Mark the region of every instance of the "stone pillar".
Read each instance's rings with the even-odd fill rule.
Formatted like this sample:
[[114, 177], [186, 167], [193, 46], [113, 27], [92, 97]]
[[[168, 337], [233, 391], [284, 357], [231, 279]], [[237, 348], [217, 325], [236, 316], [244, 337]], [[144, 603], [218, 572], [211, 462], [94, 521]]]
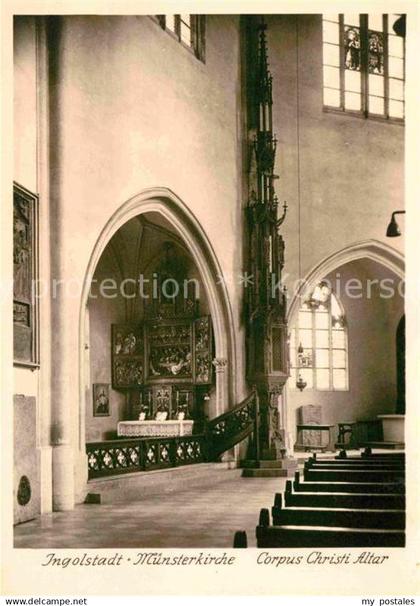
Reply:
[[228, 388], [227, 371], [227, 359], [223, 358], [216, 358], [212, 361], [215, 368], [216, 376], [216, 412], [215, 416], [218, 416], [227, 410], [229, 402]]
[[39, 206], [39, 232], [40, 236], [39, 255], [40, 281], [39, 287], [40, 309], [40, 357], [41, 361], [38, 406], [39, 440], [37, 445], [40, 474], [40, 503], [41, 513], [48, 513], [52, 511], [52, 451], [50, 439], [51, 427], [51, 316], [50, 283], [51, 277], [50, 248], [51, 244], [50, 233], [49, 176], [49, 108], [48, 85], [48, 64], [46, 18], [38, 18], [37, 23], [37, 138], [37, 146], [38, 162], [37, 169], [38, 191], [41, 202]]
[[68, 226], [65, 220], [66, 214], [66, 204], [71, 203], [65, 200], [63, 170], [61, 163], [63, 148], [61, 88], [64, 80], [60, 58], [63, 47], [62, 30], [62, 21], [60, 17], [53, 17], [48, 21], [47, 38], [48, 43], [49, 91], [49, 126], [50, 138], [49, 142], [50, 180], [49, 184], [50, 200], [50, 240], [53, 244], [50, 251], [51, 277], [52, 283], [51, 306], [51, 443], [53, 448], [52, 457], [53, 507], [57, 512], [74, 509], [74, 472], [72, 436], [72, 421], [77, 423], [78, 405], [78, 316], [75, 303], [81, 301], [77, 293], [70, 294], [71, 282], [75, 274], [76, 261], [70, 258], [66, 246], [66, 233]]

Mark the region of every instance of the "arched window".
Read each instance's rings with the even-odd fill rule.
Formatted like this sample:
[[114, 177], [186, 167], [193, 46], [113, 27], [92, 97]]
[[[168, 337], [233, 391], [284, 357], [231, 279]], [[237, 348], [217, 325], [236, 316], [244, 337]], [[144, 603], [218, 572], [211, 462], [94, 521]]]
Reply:
[[291, 385], [293, 389], [299, 376], [306, 382], [306, 389], [329, 390], [348, 390], [348, 360], [346, 320], [342, 306], [326, 282], [320, 282], [299, 309], [297, 321], [291, 332], [290, 345]]

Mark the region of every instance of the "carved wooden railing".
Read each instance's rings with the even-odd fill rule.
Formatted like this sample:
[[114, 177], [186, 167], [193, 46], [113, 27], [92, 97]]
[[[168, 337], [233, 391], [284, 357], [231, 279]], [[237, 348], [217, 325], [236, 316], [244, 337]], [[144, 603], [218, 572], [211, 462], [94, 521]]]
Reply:
[[258, 416], [258, 401], [257, 396], [253, 391], [244, 401], [225, 413], [213, 419], [207, 423], [205, 433], [201, 434], [179, 437], [127, 438], [97, 442], [86, 443], [86, 448], [89, 479], [106, 476], [133, 472], [167, 468], [209, 461], [215, 461], [221, 454], [235, 445], [254, 432], [255, 440], [259, 436], [256, 427]]
[[128, 438], [99, 442], [87, 443], [86, 447], [89, 479], [110, 475], [167, 468], [207, 461], [206, 439], [203, 434], [180, 437], [170, 437], [138, 438], [132, 439]]
[[256, 440], [259, 432], [255, 431], [258, 418], [258, 398], [255, 391], [242, 402], [223, 414], [209, 421], [206, 429], [207, 445], [208, 453], [210, 460], [214, 460], [224, 452], [240, 442], [254, 432]]

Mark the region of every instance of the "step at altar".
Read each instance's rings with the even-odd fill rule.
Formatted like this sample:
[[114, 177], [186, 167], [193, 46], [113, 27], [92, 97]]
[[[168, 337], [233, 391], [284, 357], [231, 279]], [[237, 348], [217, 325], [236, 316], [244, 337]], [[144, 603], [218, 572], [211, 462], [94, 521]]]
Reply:
[[209, 486], [214, 486], [224, 482], [230, 482], [232, 478], [240, 476], [241, 469], [231, 469], [231, 465], [227, 462], [221, 463], [204, 463], [144, 472], [128, 473], [93, 479], [87, 482], [87, 492], [90, 496], [82, 495], [81, 502], [108, 504], [133, 501], [140, 502], [146, 496], [159, 496], [163, 498], [171, 493], [191, 489], [205, 489]]
[[284, 459], [274, 460], [267, 459], [255, 460], [245, 460], [241, 462], [241, 467], [243, 468], [242, 475], [244, 477], [253, 477], [260, 478], [265, 477], [269, 478], [276, 477], [293, 477], [297, 467], [297, 460], [285, 458]]

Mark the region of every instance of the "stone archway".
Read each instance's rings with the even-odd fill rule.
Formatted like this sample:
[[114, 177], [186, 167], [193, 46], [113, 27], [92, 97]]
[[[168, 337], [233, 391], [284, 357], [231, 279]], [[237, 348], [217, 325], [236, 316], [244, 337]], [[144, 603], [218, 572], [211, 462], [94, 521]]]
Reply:
[[[352, 263], [360, 263], [367, 262], [373, 265], [377, 264], [399, 281], [404, 279], [404, 258], [402, 254], [387, 244], [374, 240], [367, 240], [362, 242], [358, 242], [325, 258], [308, 271], [294, 293], [288, 312], [288, 324], [290, 328], [294, 326], [302, 298], [307, 294], [323, 279], [332, 274], [337, 270]], [[292, 447], [291, 437], [295, 429], [292, 411], [296, 408], [296, 398], [288, 381], [285, 387], [283, 399], [283, 408], [284, 424], [287, 428], [289, 439], [289, 447]], [[301, 400], [301, 404], [307, 404], [309, 399], [309, 392], [306, 398], [303, 392]]]
[[382, 242], [373, 239], [355, 243], [327, 257], [313, 267], [303, 278], [299, 288], [293, 297], [288, 311], [287, 318], [289, 325], [293, 322], [299, 306], [300, 297], [305, 290], [314, 287], [324, 277], [341, 266], [352, 261], [365, 258], [373, 260], [387, 268], [399, 278], [404, 280], [405, 272], [405, 265], [404, 256], [394, 248]]
[[105, 248], [118, 229], [135, 216], [152, 212], [160, 213], [174, 228], [193, 258], [202, 279], [206, 292], [213, 325], [215, 345], [216, 403], [215, 416], [219, 415], [236, 402], [235, 383], [235, 337], [233, 329], [232, 313], [225, 284], [220, 278], [222, 271], [212, 247], [201, 225], [190, 210], [173, 192], [166, 188], [152, 188], [144, 191], [130, 199], [119, 208], [110, 218], [100, 233], [89, 260], [85, 276], [80, 308], [79, 320], [79, 449], [83, 452], [85, 441], [85, 418], [86, 396], [85, 392], [86, 374], [85, 352], [87, 312], [87, 304], [91, 282], [98, 262]]

